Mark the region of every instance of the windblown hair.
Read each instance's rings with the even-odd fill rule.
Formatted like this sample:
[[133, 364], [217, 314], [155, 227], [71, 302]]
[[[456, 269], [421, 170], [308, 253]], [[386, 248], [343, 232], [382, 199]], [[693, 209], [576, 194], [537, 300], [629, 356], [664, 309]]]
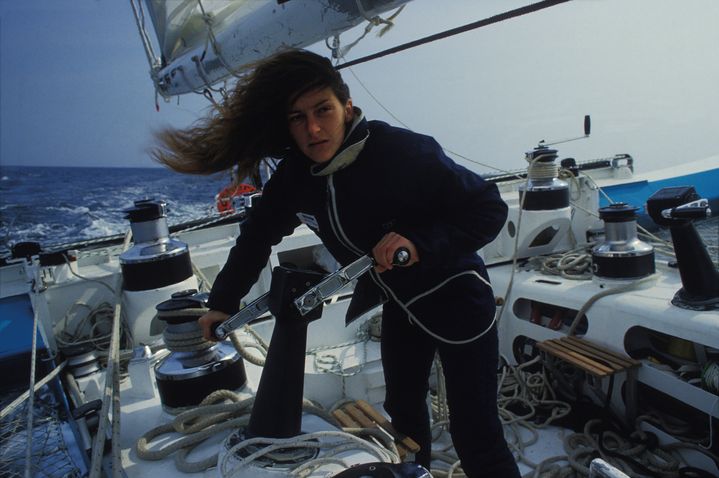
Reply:
[[289, 132], [287, 117], [288, 109], [298, 97], [307, 92], [330, 87], [343, 105], [349, 98], [349, 88], [327, 58], [304, 50], [289, 50], [277, 54], [258, 63], [253, 71], [239, 80], [231, 93], [210, 115], [184, 130], [165, 129], [155, 135], [160, 144], [150, 152], [155, 160], [178, 172], [194, 174], [210, 174], [227, 170], [237, 165], [238, 178], [257, 178], [260, 162], [266, 157], [283, 158], [294, 145]]

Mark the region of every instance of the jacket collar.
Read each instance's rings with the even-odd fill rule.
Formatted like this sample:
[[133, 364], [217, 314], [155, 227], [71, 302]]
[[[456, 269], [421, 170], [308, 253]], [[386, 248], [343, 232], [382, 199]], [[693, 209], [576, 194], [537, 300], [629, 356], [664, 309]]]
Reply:
[[337, 154], [328, 162], [320, 164], [313, 164], [310, 168], [311, 174], [315, 176], [326, 176], [334, 173], [350, 165], [357, 157], [362, 150], [369, 136], [369, 129], [365, 118], [361, 109], [354, 107], [354, 119]]

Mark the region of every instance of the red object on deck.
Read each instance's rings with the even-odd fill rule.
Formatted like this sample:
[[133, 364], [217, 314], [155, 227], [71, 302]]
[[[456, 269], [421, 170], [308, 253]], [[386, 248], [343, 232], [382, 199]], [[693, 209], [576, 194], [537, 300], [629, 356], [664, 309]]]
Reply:
[[222, 213], [234, 211], [233, 200], [232, 202], [233, 197], [238, 197], [246, 194], [255, 192], [256, 188], [250, 185], [243, 183], [238, 184], [232, 184], [223, 189], [216, 197], [216, 205], [218, 212]]

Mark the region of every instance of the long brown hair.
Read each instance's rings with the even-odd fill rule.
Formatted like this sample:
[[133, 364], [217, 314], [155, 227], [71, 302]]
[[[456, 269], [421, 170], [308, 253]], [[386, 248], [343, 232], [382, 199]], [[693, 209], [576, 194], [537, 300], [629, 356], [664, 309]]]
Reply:
[[207, 116], [188, 128], [180, 130], [166, 129], [156, 134], [159, 144], [150, 152], [155, 160], [178, 172], [194, 174], [210, 174], [227, 170], [237, 165], [238, 178], [257, 178], [261, 160], [268, 157], [283, 158], [293, 146], [287, 123], [287, 112], [292, 103], [305, 92], [330, 87], [343, 105], [350, 98], [349, 89], [328, 58], [303, 50], [287, 50], [261, 61], [253, 71], [239, 80], [230, 95]]

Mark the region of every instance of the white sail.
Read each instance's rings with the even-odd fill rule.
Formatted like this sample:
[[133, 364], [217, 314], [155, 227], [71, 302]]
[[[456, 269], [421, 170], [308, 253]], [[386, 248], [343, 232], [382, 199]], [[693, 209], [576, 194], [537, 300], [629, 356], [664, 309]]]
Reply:
[[169, 2], [162, 0], [145, 0], [162, 55], [152, 73], [158, 90], [165, 97], [201, 90], [233, 75], [239, 74], [254, 62], [284, 48], [301, 48], [331, 37], [406, 3], [411, 0], [199, 0], [185, 0]]

